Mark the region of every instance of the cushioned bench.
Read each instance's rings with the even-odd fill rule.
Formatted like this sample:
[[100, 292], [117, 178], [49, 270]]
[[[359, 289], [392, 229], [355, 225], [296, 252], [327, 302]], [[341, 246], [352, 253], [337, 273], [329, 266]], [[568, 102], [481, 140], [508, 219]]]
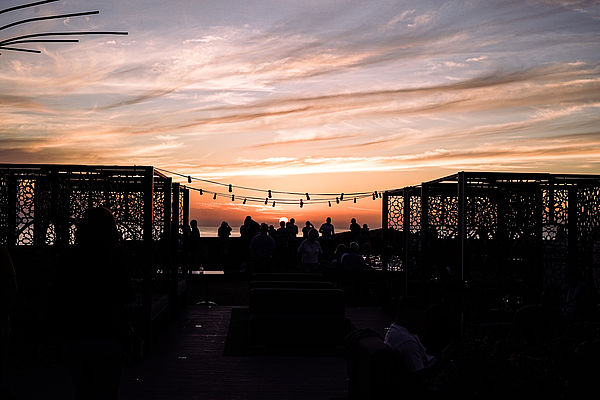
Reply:
[[343, 345], [343, 338], [350, 332], [350, 321], [345, 316], [344, 292], [338, 289], [324, 288], [252, 288], [249, 294], [249, 338], [251, 344], [272, 347], [310, 347]]
[[249, 289], [258, 288], [310, 288], [319, 289], [334, 288], [334, 284], [331, 282], [306, 280], [308, 281], [295, 281], [249, 281]]
[[325, 281], [323, 274], [317, 273], [255, 273], [250, 276], [250, 281]]

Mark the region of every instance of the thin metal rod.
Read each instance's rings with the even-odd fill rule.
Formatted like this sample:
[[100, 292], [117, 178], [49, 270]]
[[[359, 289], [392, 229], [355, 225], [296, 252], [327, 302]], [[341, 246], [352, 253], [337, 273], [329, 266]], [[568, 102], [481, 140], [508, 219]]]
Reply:
[[0, 46], [0, 49], [3, 50], [17, 51], [33, 53], [40, 53], [42, 52], [38, 50], [26, 49], [15, 48]]
[[37, 37], [48, 36], [56, 36], [79, 35], [128, 35], [128, 32], [111, 31], [107, 31], [93, 32], [85, 31], [83, 32], [52, 32], [33, 34], [18, 36], [1, 41], [0, 42], [0, 46], [2, 45], [11, 44], [17, 40]]
[[69, 14], [55, 15], [39, 17], [31, 18], [18, 21], [8, 24], [4, 26], [0, 27], [0, 30], [2, 30], [18, 25], [31, 22], [46, 20], [65, 18], [83, 16], [90, 15], [99, 14], [99, 11], [90, 11], [86, 12], [72, 13]]
[[2, 10], [0, 10], [0, 14], [12, 11], [19, 9], [31, 7], [43, 4], [59, 1], [60, 0], [42, 0], [44, 1], [40, 1], [32, 3], [12, 7]]
[[69, 42], [74, 43], [79, 42], [79, 39], [40, 39], [38, 40], [25, 40], [15, 41], [10, 43], [11, 45], [15, 44], [30, 43], [48, 43], [65, 42]]

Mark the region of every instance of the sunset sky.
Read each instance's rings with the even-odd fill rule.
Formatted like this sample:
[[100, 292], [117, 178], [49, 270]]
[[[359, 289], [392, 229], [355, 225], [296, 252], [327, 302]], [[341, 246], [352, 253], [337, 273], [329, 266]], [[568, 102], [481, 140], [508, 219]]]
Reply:
[[[187, 175], [240, 186], [305, 193], [365, 192], [403, 187], [464, 170], [600, 174], [600, 1], [554, 0], [466, 1], [216, 0], [63, 0], [39, 6], [0, 14], [0, 25], [47, 15], [99, 10], [99, 15], [24, 24], [0, 30], [0, 39], [40, 32], [127, 31], [127, 36], [83, 36], [78, 43], [27, 43], [19, 47], [42, 50], [41, 55], [0, 50], [0, 162], [120, 165], [151, 165]], [[216, 226], [224, 219], [237, 228], [246, 214], [275, 226], [280, 217], [294, 217], [301, 226], [307, 218], [319, 225], [330, 214], [337, 230], [347, 230], [351, 216], [375, 229], [381, 225], [381, 201], [371, 199], [328, 205], [287, 205], [241, 204], [244, 195], [262, 197], [261, 193], [235, 190], [236, 200], [192, 193], [191, 216], [202, 225]], [[226, 193], [228, 189], [196, 181], [190, 186]], [[1, 0], [2, 9], [34, 0]]]

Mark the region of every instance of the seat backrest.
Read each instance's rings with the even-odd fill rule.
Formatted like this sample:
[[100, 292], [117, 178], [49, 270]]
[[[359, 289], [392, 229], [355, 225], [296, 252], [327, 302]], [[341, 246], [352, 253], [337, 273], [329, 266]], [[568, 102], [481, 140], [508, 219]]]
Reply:
[[249, 290], [249, 310], [250, 314], [269, 313], [294, 314], [310, 314], [317, 315], [330, 314], [343, 316], [345, 312], [345, 304], [344, 291], [339, 289], [305, 288], [254, 288]]
[[316, 288], [334, 288], [333, 282], [321, 281], [316, 281], [308, 280], [306, 281], [250, 281], [249, 284], [250, 289], [257, 288]]
[[253, 273], [250, 277], [250, 281], [324, 281], [324, 276], [320, 273]]

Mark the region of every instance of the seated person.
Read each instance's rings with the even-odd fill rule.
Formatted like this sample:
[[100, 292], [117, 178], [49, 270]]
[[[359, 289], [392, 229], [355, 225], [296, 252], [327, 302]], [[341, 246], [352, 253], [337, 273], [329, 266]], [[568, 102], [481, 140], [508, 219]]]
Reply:
[[408, 372], [417, 372], [434, 365], [436, 361], [435, 357], [430, 354], [420, 340], [416, 333], [419, 328], [423, 315], [423, 311], [413, 302], [403, 300], [399, 306], [395, 320], [391, 325], [385, 336], [384, 343], [396, 351], [402, 362]]
[[359, 246], [357, 242], [351, 242], [349, 248], [348, 252], [344, 253], [341, 258], [342, 269], [351, 271], [354, 270], [360, 270], [365, 268], [365, 264], [364, 260], [362, 256], [359, 252]]

